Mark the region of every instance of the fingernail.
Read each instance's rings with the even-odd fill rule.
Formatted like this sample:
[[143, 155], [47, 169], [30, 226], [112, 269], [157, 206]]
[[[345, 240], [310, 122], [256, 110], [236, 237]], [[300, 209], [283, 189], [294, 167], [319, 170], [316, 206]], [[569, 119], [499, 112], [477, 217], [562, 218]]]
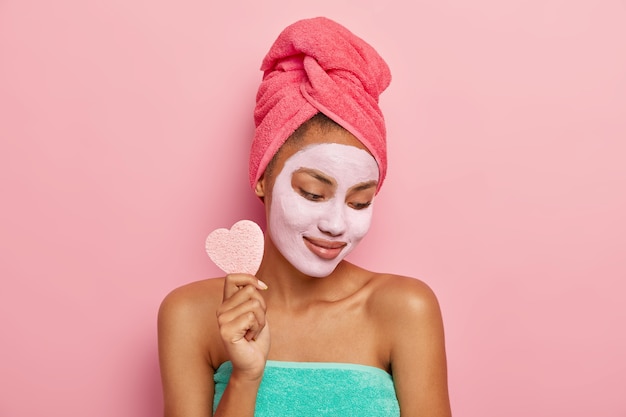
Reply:
[[261, 288], [265, 290], [268, 289], [267, 283], [266, 285], [263, 281], [259, 280], [258, 279], [258, 284]]

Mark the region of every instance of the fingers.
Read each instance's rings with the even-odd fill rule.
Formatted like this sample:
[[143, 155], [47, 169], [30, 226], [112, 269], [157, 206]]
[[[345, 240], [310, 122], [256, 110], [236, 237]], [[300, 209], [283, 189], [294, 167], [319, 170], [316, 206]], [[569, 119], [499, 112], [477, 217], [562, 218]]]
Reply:
[[230, 274], [226, 276], [224, 285], [223, 300], [225, 300], [233, 296], [237, 292], [241, 289], [249, 285], [259, 290], [264, 290], [268, 288], [266, 284], [252, 275], [244, 274]]
[[[230, 306], [223, 304], [218, 311], [218, 322], [223, 339], [227, 342], [234, 343], [239, 341], [244, 338], [249, 341], [255, 340], [257, 335], [264, 327], [266, 323], [265, 314], [265, 304], [262, 298], [250, 298], [229, 308]], [[233, 301], [232, 297], [229, 301]]]
[[218, 323], [223, 340], [228, 343], [235, 343], [245, 338], [247, 341], [254, 340], [264, 327], [266, 323], [265, 318], [266, 304], [259, 290], [267, 289], [267, 285], [252, 275], [242, 274], [233, 274], [226, 277], [224, 285], [224, 299], [217, 312]]

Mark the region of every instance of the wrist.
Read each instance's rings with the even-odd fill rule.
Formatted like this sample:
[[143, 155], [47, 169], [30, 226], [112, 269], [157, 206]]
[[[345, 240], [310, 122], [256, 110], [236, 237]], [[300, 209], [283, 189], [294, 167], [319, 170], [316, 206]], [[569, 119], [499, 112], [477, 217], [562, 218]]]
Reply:
[[233, 369], [229, 380], [229, 384], [234, 383], [243, 386], [256, 386], [260, 385], [264, 372], [264, 368], [259, 371], [239, 370]]

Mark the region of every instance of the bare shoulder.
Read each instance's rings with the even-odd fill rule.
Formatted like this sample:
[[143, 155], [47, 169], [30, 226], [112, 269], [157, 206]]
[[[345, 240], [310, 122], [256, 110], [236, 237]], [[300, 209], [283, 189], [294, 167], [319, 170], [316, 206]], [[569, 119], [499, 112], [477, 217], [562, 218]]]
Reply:
[[419, 279], [410, 277], [390, 274], [375, 274], [374, 278], [369, 282], [373, 286], [370, 297], [370, 304], [375, 310], [377, 315], [385, 321], [392, 318], [394, 322], [409, 320], [427, 320], [432, 319], [439, 320], [440, 312], [439, 302], [434, 292], [426, 283]]
[[190, 283], [177, 288], [170, 292], [163, 300], [160, 307], [160, 314], [191, 314], [203, 311], [217, 305], [221, 302], [224, 280], [223, 278], [213, 278]]
[[[185, 344], [188, 348], [192, 347], [198, 351], [210, 355], [213, 350], [211, 341], [216, 340], [215, 335], [217, 330], [216, 311], [221, 302], [224, 278], [214, 278], [190, 283], [177, 288], [170, 292], [161, 303], [158, 314], [158, 327], [160, 342], [165, 343]], [[205, 358], [210, 361], [210, 357]]]

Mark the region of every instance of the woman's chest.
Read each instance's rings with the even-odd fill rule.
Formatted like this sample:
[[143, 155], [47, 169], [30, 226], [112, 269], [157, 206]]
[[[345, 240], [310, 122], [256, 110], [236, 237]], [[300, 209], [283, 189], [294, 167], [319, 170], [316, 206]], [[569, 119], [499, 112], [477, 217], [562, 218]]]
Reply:
[[380, 326], [372, 315], [363, 305], [333, 305], [331, 306], [314, 306], [296, 313], [268, 308], [267, 317], [270, 329], [271, 343], [269, 359], [302, 362], [340, 362], [357, 363], [386, 369], [388, 365], [384, 359], [389, 357], [386, 343], [382, 339]]

